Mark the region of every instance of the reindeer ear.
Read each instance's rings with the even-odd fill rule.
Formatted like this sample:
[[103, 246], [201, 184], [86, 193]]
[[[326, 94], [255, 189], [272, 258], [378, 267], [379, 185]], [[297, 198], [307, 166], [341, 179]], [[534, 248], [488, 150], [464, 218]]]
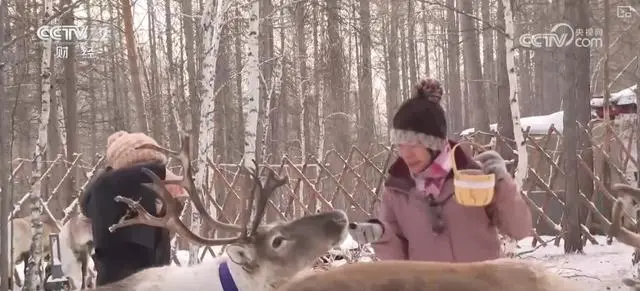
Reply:
[[255, 261], [255, 251], [250, 247], [245, 245], [237, 244], [231, 244], [226, 247], [226, 252], [230, 259], [235, 263], [244, 266], [248, 266], [252, 265]]

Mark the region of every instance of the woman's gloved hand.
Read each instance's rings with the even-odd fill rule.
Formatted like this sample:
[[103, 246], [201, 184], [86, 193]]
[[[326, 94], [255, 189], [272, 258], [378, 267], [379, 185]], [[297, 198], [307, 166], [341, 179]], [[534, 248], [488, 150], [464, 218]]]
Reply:
[[482, 171], [488, 174], [494, 174], [497, 181], [511, 176], [507, 170], [505, 160], [496, 151], [491, 150], [480, 153], [473, 159], [481, 164]]

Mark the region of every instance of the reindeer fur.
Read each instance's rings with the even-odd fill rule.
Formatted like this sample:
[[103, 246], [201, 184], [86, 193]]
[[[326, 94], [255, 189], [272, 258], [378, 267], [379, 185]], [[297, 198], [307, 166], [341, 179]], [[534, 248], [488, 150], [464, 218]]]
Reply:
[[431, 291], [476, 291], [499, 290], [538, 291], [579, 291], [575, 283], [547, 270], [544, 266], [532, 262], [515, 259], [499, 259], [489, 261], [469, 263], [452, 263], [408, 261], [385, 261], [351, 264], [335, 268], [328, 271], [315, 273], [288, 283], [276, 291], [373, 291], [396, 290]]
[[[608, 231], [608, 236], [610, 239], [614, 237], [620, 242], [635, 248], [637, 252], [640, 247], [640, 235], [625, 228], [626, 223], [623, 220], [623, 214], [628, 208], [628, 201], [634, 200], [636, 201], [640, 201], [640, 189], [622, 183], [612, 185], [612, 190], [618, 193], [618, 197], [614, 203], [612, 209], [612, 221]], [[640, 280], [632, 278], [623, 278], [621, 282], [632, 289], [630, 290], [640, 291]], [[637, 215], [632, 213], [633, 217], [637, 219]]]
[[[13, 236], [13, 240], [10, 247], [13, 247], [13, 256], [12, 258], [10, 249], [5, 250], [10, 254], [8, 257], [9, 261], [6, 263], [10, 266], [14, 266], [9, 271], [14, 274], [15, 266], [21, 262], [24, 263], [24, 273], [26, 276], [27, 265], [30, 255], [30, 249], [33, 236], [31, 225], [31, 219], [30, 215], [25, 217], [17, 218], [12, 218], [8, 226], [8, 234]], [[40, 219], [42, 223], [43, 231], [42, 248], [43, 246], [43, 257], [47, 257], [50, 253], [50, 249], [49, 234], [57, 232], [57, 227], [48, 215], [42, 215]], [[8, 278], [12, 278], [11, 273]], [[9, 286], [14, 283], [9, 282]]]
[[91, 254], [93, 250], [92, 245], [92, 231], [90, 219], [80, 213], [78, 213], [63, 225], [59, 235], [62, 269], [63, 273], [68, 276], [73, 290], [80, 289], [91, 286], [91, 282], [87, 282], [88, 277], [95, 278], [93, 270], [93, 262], [91, 258]]
[[[239, 291], [265, 291], [272, 290], [286, 280], [294, 276], [300, 271], [310, 267], [317, 258], [324, 254], [330, 249], [342, 243], [347, 236], [348, 217], [341, 211], [334, 211], [304, 217], [288, 222], [281, 222], [260, 227], [251, 242], [229, 244], [226, 248], [227, 256], [223, 256], [190, 267], [166, 266], [147, 269], [137, 273], [118, 282], [96, 288], [95, 291], [154, 291], [199, 290], [222, 291], [218, 270], [219, 265], [226, 261]], [[280, 245], [276, 247], [277, 241], [281, 241]]]

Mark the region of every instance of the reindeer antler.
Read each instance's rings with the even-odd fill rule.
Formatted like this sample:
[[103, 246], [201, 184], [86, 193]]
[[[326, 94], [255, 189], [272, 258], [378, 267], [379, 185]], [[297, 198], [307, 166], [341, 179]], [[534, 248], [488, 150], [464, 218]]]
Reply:
[[157, 217], [150, 214], [140, 205], [138, 201], [122, 196], [116, 196], [115, 201], [127, 204], [137, 215], [133, 218], [127, 219], [126, 216], [122, 217], [118, 223], [113, 225], [108, 229], [112, 232], [123, 227], [140, 224], [165, 228], [170, 230], [189, 240], [202, 245], [220, 245], [232, 243], [239, 241], [240, 237], [220, 239], [214, 239], [204, 238], [190, 231], [188, 227], [180, 220], [179, 206], [177, 201], [168, 191], [165, 186], [166, 184], [152, 171], [146, 168], [141, 169], [152, 179], [153, 183], [145, 183], [142, 185], [154, 191], [163, 201], [166, 207], [165, 215], [161, 217]]
[[[265, 213], [268, 202], [276, 189], [288, 183], [288, 176], [280, 177], [271, 169], [267, 168], [269, 173], [265, 182], [264, 186], [260, 183], [259, 173], [257, 165], [252, 173], [251, 173], [255, 180], [255, 183], [258, 187], [258, 198], [255, 206], [257, 211], [253, 221], [251, 224], [251, 228], [250, 235], [254, 234], [259, 226]], [[251, 198], [255, 197], [255, 194], [252, 193]]]
[[243, 229], [239, 226], [222, 222], [221, 222], [213, 218], [208, 214], [195, 185], [193, 170], [191, 166], [190, 143], [190, 136], [186, 135], [182, 137], [180, 150], [177, 152], [163, 147], [152, 144], [145, 144], [137, 147], [137, 149], [150, 149], [158, 151], [171, 156], [177, 157], [180, 161], [184, 171], [183, 175], [183, 179], [172, 181], [162, 181], [163, 184], [176, 184], [186, 189], [189, 196], [195, 207], [202, 217], [205, 223], [214, 228], [232, 232], [238, 232]]
[[[127, 204], [129, 208], [138, 214], [136, 217], [128, 219], [125, 215], [117, 224], [113, 225], [108, 229], [112, 232], [119, 228], [140, 224], [166, 228], [192, 241], [202, 245], [219, 245], [237, 242], [245, 242], [254, 235], [262, 219], [268, 202], [275, 189], [287, 183], [289, 177], [279, 178], [271, 169], [264, 186], [259, 179], [257, 162], [253, 161], [256, 168], [250, 174], [256, 180], [252, 191], [242, 197], [242, 225], [228, 224], [216, 220], [208, 214], [197, 191], [193, 177], [193, 171], [191, 167], [189, 154], [190, 142], [189, 136], [183, 136], [181, 150], [177, 152], [156, 145], [148, 144], [136, 147], [156, 150], [169, 155], [177, 156], [180, 160], [184, 169], [183, 179], [176, 181], [163, 181], [151, 170], [143, 168], [144, 172], [150, 177], [153, 183], [145, 183], [144, 186], [154, 191], [164, 203], [166, 210], [163, 216], [157, 217], [150, 214], [136, 201], [119, 195], [114, 200]], [[205, 221], [215, 228], [231, 231], [240, 232], [239, 236], [231, 238], [219, 239], [204, 238], [190, 231], [180, 219], [180, 210], [179, 202], [166, 189], [166, 184], [177, 184], [186, 189], [194, 205]], [[257, 210], [256, 215], [251, 223], [251, 233], [246, 233], [254, 206], [256, 191], [258, 195], [256, 206]]]

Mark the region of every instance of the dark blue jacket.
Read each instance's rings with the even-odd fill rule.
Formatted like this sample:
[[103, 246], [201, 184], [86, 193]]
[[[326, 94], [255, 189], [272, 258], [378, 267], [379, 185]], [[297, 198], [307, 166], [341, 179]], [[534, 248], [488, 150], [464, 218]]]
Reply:
[[141, 170], [147, 168], [155, 173], [160, 179], [164, 179], [166, 174], [166, 165], [159, 163], [149, 163], [116, 170], [108, 170], [101, 174], [92, 181], [85, 193], [81, 208], [86, 216], [91, 218], [95, 253], [94, 259], [98, 273], [97, 285], [102, 285], [119, 280], [143, 269], [156, 266], [166, 265], [170, 263], [170, 239], [169, 232], [165, 229], [143, 225], [135, 225], [118, 229], [111, 233], [108, 228], [119, 221], [125, 214], [129, 208], [126, 204], [113, 201], [115, 197], [119, 195], [138, 201], [151, 215], [157, 215], [156, 211], [155, 200], [158, 196], [150, 190], [144, 187], [141, 183], [152, 183], [151, 179]]

